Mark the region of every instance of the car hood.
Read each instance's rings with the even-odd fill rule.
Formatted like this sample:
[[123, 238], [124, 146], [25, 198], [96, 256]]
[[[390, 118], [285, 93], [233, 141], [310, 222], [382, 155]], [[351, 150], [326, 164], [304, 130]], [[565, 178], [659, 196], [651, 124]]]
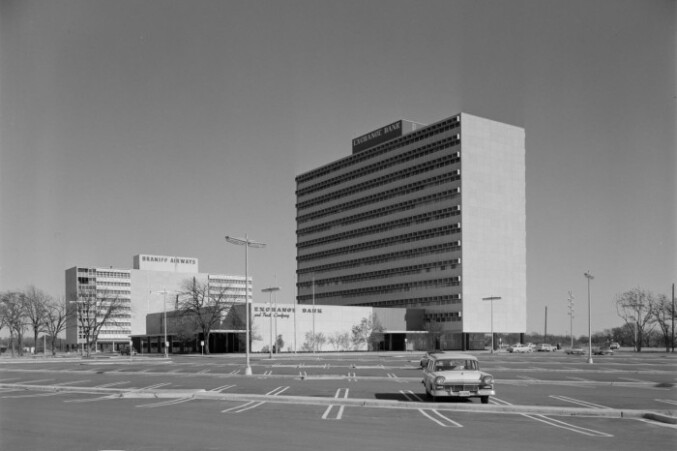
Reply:
[[466, 370], [461, 371], [439, 371], [434, 373], [435, 377], [443, 376], [446, 382], [463, 382], [468, 381], [475, 382], [479, 381], [482, 377], [487, 374], [480, 371]]

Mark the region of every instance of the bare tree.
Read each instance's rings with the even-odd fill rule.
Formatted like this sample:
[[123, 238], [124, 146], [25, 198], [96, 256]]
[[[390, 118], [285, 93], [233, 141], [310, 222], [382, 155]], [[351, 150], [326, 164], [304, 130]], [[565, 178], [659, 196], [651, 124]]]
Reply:
[[65, 299], [50, 299], [48, 303], [45, 306], [45, 330], [50, 336], [52, 355], [56, 355], [56, 346], [57, 336], [61, 333], [66, 330], [67, 322], [69, 318], [69, 313]]
[[334, 348], [337, 351], [349, 348], [350, 344], [350, 334], [347, 332], [335, 332], [333, 335], [329, 336], [327, 340]]
[[85, 341], [85, 351], [88, 358], [91, 354], [92, 346], [96, 346], [99, 335], [104, 327], [113, 327], [120, 326], [120, 317], [127, 318], [129, 317], [127, 310], [128, 305], [127, 301], [116, 296], [112, 297], [97, 296], [96, 292], [83, 291], [78, 293], [77, 297], [69, 302], [68, 315], [76, 315], [78, 325], [79, 333]]
[[183, 288], [178, 301], [178, 310], [180, 315], [192, 318], [197, 329], [202, 332], [205, 343], [205, 353], [209, 355], [209, 341], [211, 330], [222, 323], [226, 318], [233, 304], [232, 300], [226, 298], [225, 290], [221, 290], [217, 292], [211, 291], [208, 283], [200, 282], [193, 278], [184, 282]]
[[10, 345], [12, 357], [14, 357], [14, 338], [17, 337], [18, 352], [19, 356], [23, 356], [23, 338], [26, 328], [26, 319], [24, 309], [23, 294], [15, 291], [8, 291], [0, 294], [0, 306], [5, 325], [8, 327], [10, 334]]
[[672, 303], [667, 296], [661, 294], [657, 296], [654, 312], [654, 318], [656, 323], [659, 327], [666, 350], [666, 352], [669, 352], [672, 339], [672, 331], [671, 326], [673, 319], [674, 312]]
[[22, 299], [24, 311], [28, 325], [32, 328], [33, 331], [34, 345], [37, 351], [38, 334], [45, 331], [45, 325], [46, 305], [51, 301], [51, 297], [42, 291], [31, 285], [26, 290]]
[[655, 321], [655, 311], [658, 300], [652, 292], [647, 290], [643, 290], [638, 287], [618, 295], [616, 301], [616, 306], [618, 314], [627, 324], [636, 327], [636, 338], [635, 343], [637, 352], [641, 352], [642, 347], [644, 343], [644, 337], [649, 335], [653, 328]]
[[440, 349], [442, 344], [441, 339], [443, 332], [443, 328], [442, 324], [436, 321], [431, 320], [425, 324], [425, 329], [428, 333], [428, 349], [433, 350]]
[[314, 352], [322, 349], [323, 345], [328, 341], [324, 334], [320, 332], [313, 334], [313, 331], [308, 331], [305, 335], [305, 341], [301, 347], [302, 351], [309, 352]]
[[359, 324], [352, 326], [352, 339], [353, 345], [357, 348], [363, 344], [367, 344], [368, 349], [376, 346], [382, 340], [383, 334], [383, 327], [377, 315], [373, 314], [368, 317], [362, 318]]

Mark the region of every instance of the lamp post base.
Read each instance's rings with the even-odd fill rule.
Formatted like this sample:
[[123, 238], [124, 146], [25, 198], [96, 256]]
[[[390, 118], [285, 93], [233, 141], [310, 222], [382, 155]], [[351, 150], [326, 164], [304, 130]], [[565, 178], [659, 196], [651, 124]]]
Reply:
[[593, 359], [590, 357], [587, 362], [589, 364], [593, 364]]
[[252, 372], [252, 368], [250, 366], [246, 366], [245, 369], [245, 375], [249, 376], [253, 374]]

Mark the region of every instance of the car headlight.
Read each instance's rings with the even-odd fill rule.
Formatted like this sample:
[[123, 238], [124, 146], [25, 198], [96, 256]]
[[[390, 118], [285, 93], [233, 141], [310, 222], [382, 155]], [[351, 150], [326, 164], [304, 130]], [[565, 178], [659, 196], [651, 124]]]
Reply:
[[494, 381], [493, 377], [490, 375], [486, 375], [482, 377], [481, 381], [483, 385], [493, 385]]
[[435, 378], [435, 384], [437, 385], [441, 385], [445, 382], [445, 378], [443, 376], [439, 376]]

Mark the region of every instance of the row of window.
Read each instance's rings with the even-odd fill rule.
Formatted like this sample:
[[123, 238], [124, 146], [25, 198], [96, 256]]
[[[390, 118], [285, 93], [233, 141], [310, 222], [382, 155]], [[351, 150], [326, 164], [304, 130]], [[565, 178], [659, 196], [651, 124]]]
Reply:
[[461, 224], [458, 223], [435, 228], [381, 239], [333, 249], [297, 257], [299, 262], [325, 258], [329, 256], [344, 255], [367, 250], [380, 248], [400, 244], [460, 233], [461, 229]]
[[460, 214], [460, 206], [453, 206], [451, 207], [393, 221], [349, 231], [316, 239], [298, 243], [296, 248], [304, 248], [327, 244], [333, 242], [346, 240], [374, 234], [425, 223], [450, 217], [455, 216]]
[[131, 275], [129, 272], [106, 271], [96, 271], [96, 276], [100, 278], [115, 278], [130, 279]]
[[[304, 215], [297, 216], [297, 224], [300, 224], [344, 211], [349, 210], [368, 205], [382, 203], [390, 199], [413, 193], [440, 185], [452, 183], [460, 179], [460, 175], [453, 173], [447, 173], [392, 189], [339, 204]], [[460, 186], [458, 190], [460, 193]]]
[[389, 215], [423, 207], [432, 204], [443, 202], [458, 196], [460, 192], [460, 188], [455, 189], [433, 194], [399, 203], [390, 205], [354, 215], [337, 219], [332, 221], [297, 230], [298, 237], [328, 230], [335, 226], [344, 226]]
[[437, 296], [407, 299], [385, 300], [370, 302], [351, 304], [355, 306], [376, 307], [405, 307], [412, 308], [429, 306], [434, 305], [444, 305], [461, 304], [461, 298], [456, 295], [444, 295], [442, 296]]
[[[456, 136], [440, 140], [430, 144], [416, 148], [402, 154], [394, 156], [378, 162], [326, 180], [311, 186], [296, 191], [297, 198], [298, 197], [329, 188], [373, 173], [423, 157], [430, 154], [436, 153], [460, 144], [460, 139]], [[382, 178], [401, 173], [403, 171], [400, 171], [381, 177]], [[460, 153], [455, 151], [454, 158], [460, 158]], [[357, 186], [372, 182], [371, 181], [356, 185]]]
[[341, 269], [346, 269], [355, 268], [368, 265], [380, 264], [393, 261], [417, 259], [424, 256], [451, 252], [460, 249], [461, 241], [452, 241], [454, 242], [445, 243], [400, 251], [357, 259], [309, 267], [297, 270], [298, 275], [304, 274], [319, 273]]
[[[351, 186], [305, 201], [297, 203], [296, 207], [299, 210], [322, 204], [379, 187], [410, 178], [418, 175], [427, 173], [441, 168], [459, 163], [460, 159], [456, 156], [458, 152], [454, 154], [446, 156], [414, 166], [407, 168], [397, 172], [380, 177]], [[456, 169], [456, 174], [460, 174], [460, 169]]]
[[460, 126], [459, 116], [455, 116], [432, 125], [405, 135], [401, 137], [372, 148], [367, 152], [361, 152], [346, 158], [301, 175], [296, 178], [297, 184], [315, 179], [336, 171], [342, 168], [351, 166], [362, 161], [375, 157], [410, 144], [415, 143], [455, 128]]
[[[408, 275], [419, 274], [424, 272], [429, 273], [432, 271], [441, 271], [454, 268], [460, 259], [451, 259], [439, 262], [433, 262], [410, 266], [356, 274], [323, 279], [301, 283], [297, 283], [297, 287], [306, 289], [312, 287], [313, 283], [317, 286], [322, 287], [326, 285], [340, 285], [344, 283], [356, 282], [366, 280], [380, 280], [395, 277], [400, 277]], [[460, 276], [456, 278], [460, 281]]]
[[323, 293], [318, 293], [307, 295], [301, 295], [297, 297], [298, 300], [321, 299], [325, 298], [340, 297], [346, 298], [362, 296], [377, 295], [385, 295], [400, 292], [407, 292], [413, 289], [416, 290], [441, 288], [455, 286], [459, 286], [460, 282], [457, 277], [419, 281], [379, 286], [366, 287], [357, 289], [335, 291]]
[[131, 290], [108, 289], [102, 289], [98, 287], [97, 286], [96, 294], [97, 292], [97, 296], [105, 297], [116, 296], [123, 296], [125, 295], [130, 296], [131, 294]]

